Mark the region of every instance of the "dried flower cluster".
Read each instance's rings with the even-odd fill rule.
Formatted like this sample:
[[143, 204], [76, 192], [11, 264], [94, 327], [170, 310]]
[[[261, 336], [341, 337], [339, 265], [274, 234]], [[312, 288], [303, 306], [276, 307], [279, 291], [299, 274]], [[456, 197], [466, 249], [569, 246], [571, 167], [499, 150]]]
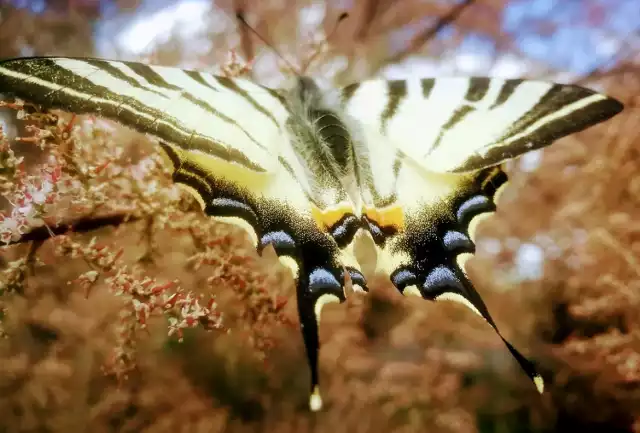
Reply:
[[[8, 214], [0, 215], [0, 235], [5, 244], [19, 242], [22, 236], [39, 227], [54, 227], [69, 219], [88, 218], [106, 213], [126, 214], [130, 221], [145, 219], [158, 230], [191, 231], [194, 240], [202, 249], [185, 262], [197, 270], [204, 265], [215, 266], [215, 276], [209, 278], [208, 285], [215, 287], [232, 286], [243, 299], [256, 303], [247, 307], [256, 317], [253, 321], [263, 320], [270, 314], [276, 316], [285, 303], [282, 299], [273, 300], [258, 280], [254, 281], [245, 266], [250, 258], [237, 254], [230, 248], [222, 254], [222, 245], [229, 245], [229, 235], [212, 237], [194, 216], [184, 218], [179, 212], [180, 196], [168, 179], [157, 155], [142, 156], [134, 163], [125, 154], [124, 148], [115, 144], [107, 130], [98, 128], [96, 119], [79, 120], [75, 116], [68, 120], [53, 114], [26, 111], [28, 107], [20, 101], [3, 106], [17, 111], [17, 119], [25, 121], [26, 136], [16, 138], [15, 143], [25, 143], [43, 152], [45, 161], [27, 173], [22, 157], [16, 157], [8, 138], [4, 134], [0, 137], [3, 165], [3, 189], [12, 210]], [[116, 296], [126, 300], [117, 329], [119, 341], [107, 369], [121, 377], [133, 367], [135, 341], [139, 330], [144, 329], [151, 316], [162, 315], [168, 320], [168, 336], [176, 335], [181, 341], [183, 329], [199, 326], [209, 330], [222, 329], [222, 318], [214, 297], [181, 289], [177, 281], [161, 282], [127, 265], [121, 259], [125, 248], [100, 243], [95, 236], [88, 242], [74, 240], [70, 234], [53, 237], [54, 253], [58, 260], [82, 259], [89, 269], [70, 281], [88, 296], [92, 287], [101, 282]], [[24, 284], [31, 260], [21, 256], [7, 264], [1, 288], [4, 303], [7, 295], [25, 292]], [[264, 339], [253, 337], [260, 353], [270, 345]], [[32, 245], [29, 256], [33, 256], [44, 240]], [[152, 244], [143, 259], [154, 252]], [[251, 296], [256, 289], [261, 296]], [[3, 306], [3, 316], [9, 314]]]

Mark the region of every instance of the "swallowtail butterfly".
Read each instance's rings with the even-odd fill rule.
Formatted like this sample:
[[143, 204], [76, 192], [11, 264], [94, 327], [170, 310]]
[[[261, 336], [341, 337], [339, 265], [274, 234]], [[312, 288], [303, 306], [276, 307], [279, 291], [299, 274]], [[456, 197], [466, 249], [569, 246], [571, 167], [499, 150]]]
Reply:
[[[128, 62], [59, 57], [14, 59], [0, 62], [0, 92], [51, 108], [101, 116], [157, 138], [173, 169], [173, 179], [191, 191], [208, 216], [245, 227], [259, 253], [270, 244], [283, 264], [291, 270], [296, 281], [298, 311], [311, 374], [310, 408], [317, 411], [322, 405], [318, 387], [319, 319], [324, 304], [345, 301], [345, 284], [347, 273], [356, 291], [369, 291], [354, 252], [354, 241], [361, 236], [370, 236], [377, 249], [377, 266], [403, 295], [414, 295], [429, 300], [451, 300], [461, 302], [483, 318], [500, 334], [486, 307], [466, 274], [465, 264], [475, 251], [476, 225], [496, 210], [496, 202], [508, 180], [501, 163], [614, 116], [624, 108], [620, 102], [582, 87], [519, 79], [467, 78], [431, 78], [388, 81], [376, 79], [322, 92], [313, 80], [301, 76], [291, 90], [273, 90], [243, 79], [232, 79], [200, 72]], [[543, 382], [531, 363], [503, 338], [508, 349], [542, 393]]]

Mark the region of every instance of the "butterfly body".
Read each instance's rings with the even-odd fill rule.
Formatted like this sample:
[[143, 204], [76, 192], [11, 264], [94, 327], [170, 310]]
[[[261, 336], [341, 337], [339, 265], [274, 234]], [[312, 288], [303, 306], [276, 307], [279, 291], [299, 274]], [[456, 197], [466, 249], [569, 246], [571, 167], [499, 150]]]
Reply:
[[[157, 138], [172, 167], [174, 180], [193, 194], [209, 217], [244, 227], [259, 252], [270, 245], [296, 280], [298, 311], [311, 374], [310, 408], [317, 411], [322, 405], [318, 389], [319, 320], [324, 304], [346, 300], [346, 273], [357, 291], [368, 292], [366, 281], [353, 251], [356, 239], [368, 235], [376, 246], [378, 271], [386, 274], [400, 293], [434, 301], [450, 300], [462, 303], [483, 318], [500, 334], [486, 307], [468, 277], [465, 264], [474, 255], [477, 225], [496, 210], [496, 203], [508, 180], [500, 164], [527, 151], [544, 147], [556, 139], [612, 117], [622, 109], [620, 102], [582, 87], [526, 80], [507, 80], [482, 77], [363, 81], [340, 89], [323, 90], [310, 78], [300, 76], [289, 90], [272, 90], [246, 80], [221, 77], [201, 72], [98, 59], [28, 58], [0, 62], [0, 91], [47, 107], [102, 116]], [[542, 381], [531, 363], [503, 338], [509, 350], [541, 392]]]

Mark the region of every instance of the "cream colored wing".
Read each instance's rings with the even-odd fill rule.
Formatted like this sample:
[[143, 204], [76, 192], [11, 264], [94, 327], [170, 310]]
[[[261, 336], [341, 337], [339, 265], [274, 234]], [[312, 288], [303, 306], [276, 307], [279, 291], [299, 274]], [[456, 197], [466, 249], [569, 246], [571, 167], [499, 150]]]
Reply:
[[616, 100], [583, 87], [531, 80], [478, 77], [453, 77], [388, 81], [373, 80], [351, 85], [341, 91], [341, 100], [344, 111], [362, 125], [371, 146], [393, 146], [429, 170], [439, 172], [454, 172], [471, 171], [498, 164], [523, 153], [549, 145], [555, 140], [608, 119], [622, 110], [622, 104]]
[[405, 295], [415, 295], [431, 301], [450, 300], [460, 302], [482, 317], [494, 328], [523, 369], [541, 392], [544, 384], [532, 364], [502, 337], [486, 306], [467, 275], [465, 265], [475, 252], [475, 235], [478, 224], [495, 212], [497, 199], [508, 179], [500, 167], [502, 162], [531, 150], [546, 146], [556, 139], [612, 117], [623, 108], [619, 102], [582, 87], [524, 80], [476, 78], [445, 78], [397, 81], [373, 80], [355, 84], [342, 89], [339, 99], [346, 119], [354, 125], [365, 147], [356, 163], [364, 162], [361, 189], [364, 204], [361, 217], [340, 231], [351, 234], [342, 242], [348, 245], [364, 229], [370, 234], [378, 250], [378, 269], [389, 277], [396, 288]]
[[311, 371], [311, 408], [319, 409], [321, 402], [318, 392], [318, 324], [322, 306], [328, 302], [344, 302], [344, 265], [339, 248], [327, 229], [350, 204], [334, 172], [326, 169], [326, 159], [321, 158], [321, 148], [308, 141], [315, 136], [315, 130], [297, 125], [303, 120], [289, 109], [299, 105], [295, 99], [245, 80], [220, 77], [205, 73], [129, 62], [67, 58], [26, 58], [0, 62], [0, 94], [17, 97], [50, 108], [56, 108], [75, 113], [90, 113], [114, 120], [133, 129], [157, 137], [173, 168], [173, 179], [188, 189], [200, 203], [205, 213], [221, 221], [241, 226], [248, 232], [259, 253], [269, 245], [274, 248], [282, 263], [292, 271], [297, 287], [297, 300], [302, 332]]

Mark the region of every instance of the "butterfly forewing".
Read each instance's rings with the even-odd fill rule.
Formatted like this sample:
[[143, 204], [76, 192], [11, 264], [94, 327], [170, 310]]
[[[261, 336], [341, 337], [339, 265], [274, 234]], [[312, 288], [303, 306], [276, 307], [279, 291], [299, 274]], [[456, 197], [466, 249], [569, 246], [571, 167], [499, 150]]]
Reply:
[[255, 171], [270, 171], [277, 166], [277, 146], [281, 140], [280, 124], [286, 120], [287, 112], [281, 101], [265, 88], [244, 80], [235, 80], [235, 88], [227, 84], [230, 80], [205, 73], [189, 72], [174, 68], [150, 66], [132, 62], [120, 62], [90, 59], [56, 58], [32, 58], [6, 61], [0, 64], [0, 87], [3, 91], [17, 95], [32, 102], [77, 113], [91, 113], [115, 120], [131, 128], [154, 135], [161, 141], [213, 155], [233, 162]]
[[477, 77], [454, 77], [401, 80], [395, 81], [373, 80], [351, 85], [342, 90], [342, 104], [346, 113], [363, 123], [368, 143], [385, 143], [410, 157], [429, 170], [439, 172], [471, 171], [497, 164], [531, 150], [545, 146], [557, 139], [608, 119], [622, 110], [622, 104], [611, 98], [580, 86], [556, 84], [542, 81]]

